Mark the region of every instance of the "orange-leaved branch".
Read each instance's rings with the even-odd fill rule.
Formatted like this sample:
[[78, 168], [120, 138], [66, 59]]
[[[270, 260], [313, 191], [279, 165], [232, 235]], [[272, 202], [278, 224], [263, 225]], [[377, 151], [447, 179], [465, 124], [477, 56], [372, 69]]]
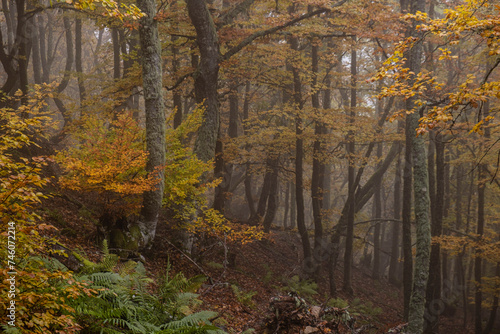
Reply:
[[143, 131], [129, 114], [122, 114], [108, 124], [105, 120], [95, 117], [87, 117], [74, 135], [75, 142], [73, 146], [66, 150], [60, 152], [54, 157], [66, 173], [58, 180], [64, 188], [79, 191], [95, 193], [99, 195], [99, 203], [104, 211], [111, 212], [126, 210], [137, 211], [140, 206], [141, 194], [154, 188], [157, 182], [154, 177], [154, 173], [148, 175], [145, 169], [147, 160], [147, 153], [144, 148]]
[[[28, 146], [35, 145], [32, 136], [42, 134], [48, 119], [40, 114], [49, 95], [47, 87], [37, 86], [26, 98], [27, 103], [18, 108], [0, 108], [0, 194], [0, 244], [5, 246], [0, 249], [0, 257], [5, 261], [0, 272], [0, 289], [4, 298], [0, 298], [0, 313], [4, 315], [0, 321], [0, 328], [12, 331], [16, 329], [21, 333], [79, 333], [80, 327], [74, 317], [75, 310], [65, 303], [65, 299], [78, 297], [82, 292], [83, 286], [73, 281], [71, 272], [57, 269], [52, 270], [45, 265], [46, 256], [40, 254], [50, 253], [44, 230], [54, 227], [39, 223], [40, 218], [36, 212], [41, 199], [45, 197], [43, 187], [49, 180], [41, 174], [47, 159], [40, 157], [27, 158], [23, 156]], [[6, 309], [15, 305], [15, 318], [6, 316], [13, 314]], [[15, 105], [19, 102], [14, 99], [11, 104]]]

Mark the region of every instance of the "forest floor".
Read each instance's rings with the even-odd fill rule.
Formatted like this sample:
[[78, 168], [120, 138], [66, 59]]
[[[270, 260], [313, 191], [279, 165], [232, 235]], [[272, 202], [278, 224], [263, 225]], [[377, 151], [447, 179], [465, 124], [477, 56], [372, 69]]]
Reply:
[[[385, 333], [389, 329], [402, 323], [403, 313], [403, 294], [402, 289], [389, 284], [386, 279], [373, 280], [368, 269], [355, 266], [353, 272], [354, 295], [348, 295], [339, 289], [337, 299], [332, 302], [328, 295], [329, 288], [327, 270], [322, 270], [320, 282], [316, 289], [317, 294], [311, 295], [311, 285], [301, 284], [296, 280], [301, 270], [300, 264], [301, 242], [296, 232], [277, 230], [273, 231], [270, 239], [243, 245], [224, 245], [220, 242], [207, 243], [195, 259], [182, 252], [173, 240], [179, 240], [179, 233], [169, 229], [165, 223], [160, 223], [152, 250], [145, 254], [145, 266], [153, 279], [163, 276], [169, 263], [173, 272], [181, 271], [188, 277], [202, 274], [210, 277], [198, 292], [203, 303], [200, 308], [218, 312], [220, 317], [214, 322], [231, 333], [240, 333], [249, 328], [257, 329], [256, 333], [263, 333], [262, 327], [271, 314], [269, 307], [271, 298], [286, 294], [291, 289], [296, 291], [312, 305], [324, 305], [328, 303], [341, 308], [343, 303], [350, 305], [348, 310], [357, 320], [357, 324], [370, 323], [372, 328], [365, 333]], [[58, 230], [55, 235], [66, 246], [82, 250], [90, 260], [98, 261], [101, 255], [95, 217], [75, 200], [68, 201], [68, 198], [52, 197], [44, 203], [42, 216], [46, 223], [53, 224]], [[462, 311], [460, 310], [452, 317], [441, 317], [440, 333], [467, 334], [473, 332], [469, 325], [464, 329]], [[339, 267], [336, 273], [336, 283], [341, 286], [342, 279], [342, 267], [339, 260]], [[224, 259], [229, 259], [229, 265], [223, 266]]]

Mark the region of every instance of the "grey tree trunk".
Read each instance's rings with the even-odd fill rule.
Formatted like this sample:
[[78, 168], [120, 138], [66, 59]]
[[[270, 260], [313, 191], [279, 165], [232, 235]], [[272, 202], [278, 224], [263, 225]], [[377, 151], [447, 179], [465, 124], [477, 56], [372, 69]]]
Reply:
[[82, 105], [86, 97], [86, 92], [84, 82], [83, 72], [82, 57], [82, 21], [80, 17], [75, 20], [75, 67], [77, 74], [77, 80], [79, 89], [80, 105]]
[[[222, 139], [222, 134], [219, 133], [219, 138], [216, 145], [216, 163], [214, 171], [214, 176], [223, 180], [215, 189], [214, 202], [214, 208], [227, 216], [230, 212], [230, 199], [232, 195], [229, 190], [230, 188], [232, 177], [233, 165], [224, 161], [224, 145]], [[229, 138], [236, 138], [238, 135], [238, 117], [239, 113], [238, 88], [237, 84], [233, 83], [230, 87], [231, 91], [229, 98], [229, 123], [228, 132]]]
[[[474, 270], [475, 290], [474, 307], [475, 311], [474, 314], [475, 334], [482, 334], [482, 288], [481, 284], [482, 280], [482, 253], [480, 249], [475, 250]], [[485, 180], [488, 176], [487, 165], [484, 163], [480, 163], [478, 170], [478, 195], [477, 204], [477, 227], [476, 234], [481, 238], [483, 237], [485, 226], [485, 196], [486, 184]], [[482, 109], [483, 117], [486, 118], [489, 113], [489, 99], [483, 105]], [[485, 139], [490, 137], [489, 129], [485, 129]]]
[[[322, 187], [323, 195], [322, 205], [324, 214], [329, 215], [331, 198], [331, 164], [325, 161], [324, 165], [323, 176], [323, 183]], [[330, 75], [327, 75], [325, 79], [325, 83], [326, 88], [323, 95], [323, 109], [331, 109], [331, 87], [330, 89], [331, 82]], [[324, 130], [324, 134], [327, 134], [329, 130], [325, 128]], [[324, 217], [328, 218], [327, 216]]]
[[[400, 281], [399, 259], [400, 255], [399, 248], [399, 237], [401, 232], [400, 223], [398, 222], [401, 218], [401, 159], [398, 155], [396, 166], [396, 172], [394, 186], [393, 217], [396, 221], [392, 225], [391, 253], [389, 272], [389, 282], [394, 285], [399, 286], [401, 282]], [[398, 144], [399, 148], [400, 146], [399, 142]], [[398, 151], [401, 151], [400, 147]]]
[[272, 167], [271, 178], [269, 193], [267, 203], [267, 208], [266, 213], [264, 217], [263, 224], [265, 233], [269, 233], [271, 225], [276, 215], [278, 204], [278, 172], [279, 172], [277, 159], [275, 159]]
[[121, 78], [120, 72], [121, 74], [121, 63], [120, 50], [120, 46], [118, 28], [112, 28], [111, 31], [113, 50], [113, 77], [116, 81], [117, 80]]
[[[249, 163], [247, 163], [246, 166], [244, 182], [245, 192], [245, 196], [249, 209], [249, 218], [254, 217], [256, 213], [255, 208], [252, 192], [252, 180], [251, 167]], [[247, 125], [245, 121], [249, 118], [250, 96], [250, 90], [251, 86], [250, 81], [247, 81], [245, 87], [245, 96], [243, 106], [243, 129], [244, 135], [248, 135], [248, 130]]]
[[23, 104], [27, 103], [27, 99], [26, 95], [28, 91], [28, 66], [30, 55], [31, 46], [29, 42], [31, 37], [27, 28], [29, 23], [25, 14], [27, 6], [30, 6], [30, 4], [24, 0], [16, 0], [17, 12], [17, 32], [16, 40], [19, 44], [18, 45], [18, 52], [17, 56], [18, 62], [18, 68], [20, 88], [23, 93], [23, 96], [21, 100]]
[[288, 218], [290, 205], [289, 200], [290, 202], [290, 182], [286, 182], [284, 183], [285, 191], [284, 205], [283, 224], [283, 228], [286, 229], [288, 228]]
[[[323, 250], [323, 225], [322, 220], [324, 175], [325, 169], [324, 156], [323, 158], [324, 151], [323, 136], [325, 133], [325, 126], [321, 120], [317, 119], [315, 122], [315, 138], [313, 146], [313, 164], [312, 169], [311, 192], [314, 227], [314, 250], [313, 267], [315, 280], [319, 280], [319, 276]], [[316, 87], [319, 68], [318, 44], [313, 42], [311, 55], [312, 57], [312, 63], [313, 79], [312, 86]], [[319, 91], [316, 91], [312, 96], [312, 107], [316, 110], [320, 110]]]
[[[412, 114], [408, 115], [409, 123], [407, 130], [411, 139], [411, 144], [413, 163], [414, 209], [416, 224], [416, 252], [412, 291], [410, 299], [408, 319], [409, 324], [407, 332], [413, 334], [421, 334], [424, 330], [424, 321], [425, 301], [427, 284], [429, 273], [430, 250], [431, 244], [431, 236], [429, 216], [430, 205], [429, 194], [429, 183], [426, 154], [425, 143], [423, 135], [417, 136], [416, 131], [419, 125], [419, 119], [421, 115], [415, 111]], [[420, 73], [421, 65], [422, 48], [420, 43], [416, 43], [408, 53], [407, 58], [407, 66], [413, 73]], [[421, 0], [412, 0], [410, 3], [410, 13], [416, 13], [417, 11], [424, 12], [425, 8], [425, 1]], [[411, 110], [417, 107], [414, 102], [415, 98], [409, 98], [406, 102], [406, 110]], [[414, 22], [408, 35], [412, 36], [416, 36], [415, 23]]]
[[[410, 298], [409, 313], [408, 319], [409, 323], [408, 332], [418, 334], [423, 332], [426, 289], [429, 273], [429, 267], [431, 238], [429, 216], [429, 209], [428, 176], [427, 172], [425, 143], [423, 137], [414, 135], [412, 142], [412, 148], [414, 172], [414, 194], [415, 204], [414, 209], [416, 221], [416, 251], [412, 293]], [[418, 125], [419, 114], [414, 113], [409, 116], [411, 120], [411, 129], [415, 132]]]
[[[73, 67], [74, 60], [73, 43], [73, 39], [71, 31], [71, 25], [70, 21], [68, 17], [63, 17], [63, 22], [65, 31], [66, 51], [67, 53], [66, 58], [65, 71], [62, 79], [57, 88], [57, 93], [60, 94], [66, 89], [69, 83], [70, 79], [70, 73]], [[60, 98], [56, 96], [54, 99], [54, 101], [60, 112], [64, 120], [65, 127], [71, 120], [71, 118], [64, 104]]]
[[[310, 261], [312, 253], [307, 229], [305, 223], [305, 214], [303, 188], [303, 157], [304, 153], [303, 148], [303, 121], [300, 112], [303, 106], [302, 95], [302, 85], [299, 73], [299, 69], [293, 66], [292, 70], [293, 74], [294, 90], [293, 97], [296, 110], [295, 123], [296, 146], [295, 163], [295, 193], [297, 216], [297, 225], [302, 242], [304, 261]], [[291, 49], [298, 52], [299, 46], [297, 37], [294, 36], [290, 38]], [[311, 274], [310, 272], [305, 274]]]
[[[33, 66], [33, 76], [35, 84], [42, 84], [42, 70], [41, 59], [39, 39], [41, 38], [39, 28], [37, 25], [38, 19], [37, 21], [38, 15], [36, 15], [32, 18], [33, 32], [31, 38], [31, 42], [33, 54], [32, 58], [33, 60], [32, 64]], [[45, 36], [42, 37], [45, 38]]]
[[404, 302], [404, 319], [408, 321], [409, 308], [413, 276], [412, 234], [411, 229], [411, 219], [412, 197], [412, 182], [413, 172], [412, 167], [411, 138], [412, 134], [408, 129], [410, 123], [407, 117], [405, 127], [405, 147], [403, 181], [403, 194], [402, 217], [402, 231], [403, 253], [403, 257], [404, 261], [403, 266], [403, 280]]
[[[431, 301], [441, 299], [441, 287], [442, 279], [441, 274], [442, 270], [441, 263], [441, 251], [439, 242], [431, 245], [430, 264], [430, 270], [429, 279], [426, 296], [426, 307], [430, 315], [427, 319], [426, 328], [426, 333], [438, 333], [439, 311], [435, 309], [436, 305]], [[445, 178], [444, 145], [443, 136], [437, 132], [433, 139], [435, 145], [436, 157], [435, 164], [436, 170], [435, 179], [436, 185], [434, 198], [435, 202], [432, 206], [432, 220], [431, 231], [432, 237], [441, 237], [443, 228]], [[429, 172], [434, 171], [434, 166], [430, 166]], [[434, 191], [433, 187], [429, 186], [431, 192]], [[430, 152], [429, 159], [430, 160]]]
[[[349, 159], [348, 176], [349, 191], [348, 200], [347, 228], [346, 239], [346, 243], [344, 257], [344, 275], [343, 290], [349, 294], [353, 294], [352, 281], [353, 244], [354, 238], [355, 201], [355, 193], [356, 189], [355, 180], [355, 170], [354, 163], [355, 145], [354, 132], [352, 129], [348, 134], [348, 147], [347, 151]], [[350, 112], [350, 122], [352, 127], [354, 125], [355, 109], [357, 105], [356, 92], [356, 81], [357, 69], [356, 58], [357, 58], [355, 46], [353, 44], [351, 54], [351, 89]], [[355, 44], [356, 38], [354, 35], [353, 41]]]
[[[497, 293], [493, 298], [493, 300], [489, 318], [485, 328], [483, 332], [483, 334], [488, 334], [492, 331], [495, 324], [499, 306], [499, 297]], [[495, 275], [496, 277], [500, 277], [500, 263], [497, 263], [495, 271]]]
[[200, 59], [197, 71], [195, 75], [195, 98], [196, 102], [203, 105], [205, 109], [204, 119], [199, 129], [194, 151], [199, 159], [206, 162], [214, 158], [219, 127], [220, 117], [218, 98], [217, 94], [219, 67], [219, 59], [220, 55], [218, 38], [215, 26], [212, 17], [204, 0], [186, 0], [189, 17], [196, 31], [196, 39], [200, 54]]
[[[222, 179], [222, 182], [215, 188], [213, 205], [213, 209], [218, 210], [222, 214], [224, 214], [225, 208], [225, 193], [228, 186], [227, 181], [225, 178], [225, 170], [224, 172], [225, 163], [223, 155], [223, 149], [222, 134], [219, 133], [218, 137], [215, 148], [214, 178]], [[222, 130], [219, 128], [219, 132]]]
[[250, 223], [254, 225], [258, 225], [262, 222], [265, 215], [268, 202], [273, 186], [274, 180], [275, 179], [274, 174], [275, 167], [278, 163], [276, 159], [272, 157], [268, 156], [266, 160], [266, 169], [261, 191], [257, 208], [255, 215], [250, 218]]
[[156, 179], [158, 183], [155, 190], [144, 193], [140, 220], [138, 224], [142, 235], [141, 246], [146, 248], [150, 247], [155, 236], [157, 224], [162, 203], [164, 186], [165, 144], [165, 125], [166, 119], [164, 109], [162, 90], [162, 64], [160, 44], [159, 40], [157, 23], [154, 18], [156, 14], [156, 0], [138, 0], [138, 6], [145, 15], [141, 20], [141, 25], [139, 31], [143, 77], [143, 87], [145, 103], [146, 125], [146, 146], [149, 154], [146, 168], [149, 173], [154, 173]]
[[[379, 280], [381, 275], [381, 236], [381, 226], [380, 221], [375, 222], [374, 231], [374, 251], [374, 255], [372, 277], [375, 280]], [[373, 204], [374, 209], [373, 212], [373, 218], [377, 220], [382, 218], [382, 178], [376, 183]], [[379, 143], [377, 149], [377, 158], [381, 159], [382, 155], [382, 143]]]
[[290, 223], [289, 225], [290, 229], [294, 229], [297, 225], [297, 218], [296, 199], [296, 188], [294, 183], [290, 182], [291, 191], [290, 204]]

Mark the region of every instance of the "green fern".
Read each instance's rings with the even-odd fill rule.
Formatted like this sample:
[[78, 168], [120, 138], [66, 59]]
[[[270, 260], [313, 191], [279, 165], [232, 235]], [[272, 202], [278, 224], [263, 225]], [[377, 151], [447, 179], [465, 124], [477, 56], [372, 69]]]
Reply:
[[239, 287], [233, 284], [231, 287], [237, 299], [241, 304], [250, 308], [255, 308], [255, 305], [252, 299], [254, 295], [258, 294], [255, 291], [245, 292], [238, 288]]
[[294, 292], [310, 301], [314, 299], [312, 296], [318, 294], [318, 286], [314, 281], [310, 280], [301, 280], [299, 276], [295, 275], [285, 283], [286, 285], [282, 290], [289, 292]]
[[169, 322], [163, 326], [163, 330], [157, 334], [183, 333], [188, 334], [195, 333], [225, 333], [215, 326], [211, 325], [211, 319], [217, 316], [217, 312], [205, 311], [195, 313], [191, 314], [181, 319], [174, 321]]
[[14, 327], [6, 325], [1, 325], [0, 327], [2, 328], [3, 332], [3, 333], [8, 334], [22, 334], [21, 330], [20, 330], [16, 327]]
[[211, 324], [210, 319], [216, 316], [216, 313], [205, 311], [194, 313], [195, 308], [201, 303], [197, 298], [196, 292], [204, 281], [205, 277], [186, 278], [181, 272], [171, 276], [169, 264], [164, 277], [161, 281], [156, 294], [152, 294], [148, 289], [151, 279], [146, 276], [146, 271], [142, 263], [129, 262], [122, 264], [117, 264], [104, 243], [103, 248], [103, 261], [86, 267], [86, 270], [76, 277], [79, 281], [88, 282], [90, 288], [99, 292], [97, 296], [83, 296], [72, 302], [79, 322], [85, 329], [81, 333], [101, 333], [105, 334], [126, 333], [136, 334], [141, 333], [149, 334], [168, 333], [195, 333], [214, 334], [225, 333]]

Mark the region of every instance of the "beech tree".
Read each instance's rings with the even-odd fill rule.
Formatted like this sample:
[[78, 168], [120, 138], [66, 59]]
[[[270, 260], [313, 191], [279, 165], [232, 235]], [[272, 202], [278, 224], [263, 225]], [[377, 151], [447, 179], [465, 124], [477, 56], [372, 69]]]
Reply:
[[492, 1], [461, 0], [458, 4], [401, 0], [399, 12], [390, 1], [222, 1], [196, 0], [160, 2], [141, 0], [137, 3], [145, 15], [138, 21], [108, 0], [42, 3], [3, 0], [0, 39], [2, 96], [19, 95], [15, 105], [31, 103], [26, 92], [37, 92], [41, 85], [49, 90], [40, 109], [57, 125], [54, 130], [42, 130], [54, 139], [40, 144], [43, 149], [57, 149], [55, 169], [64, 197], [79, 196], [98, 217], [97, 234], [110, 238], [112, 250], [125, 257], [151, 245], [158, 223], [190, 222], [187, 232], [198, 234], [201, 245], [204, 233], [232, 242], [236, 238], [233, 232], [252, 224], [252, 235], [298, 235], [297, 254], [302, 278], [314, 278], [320, 284], [328, 270], [331, 296], [337, 295], [337, 287], [357, 296], [356, 273], [360, 266], [367, 267], [373, 278], [404, 286], [404, 318], [410, 322], [410, 333], [437, 331], [441, 314], [460, 308], [467, 326], [473, 317], [477, 333], [493, 332], [498, 301], [498, 179], [498, 124], [499, 58], [498, 9]]
[[162, 82], [162, 64], [160, 46], [157, 23], [155, 20], [156, 10], [156, 0], [138, 0], [138, 6], [145, 15], [141, 20], [139, 31], [141, 50], [143, 86], [145, 104], [146, 126], [146, 149], [148, 153], [148, 161], [145, 169], [150, 173], [153, 173], [157, 182], [156, 189], [144, 193], [142, 210], [140, 219], [138, 223], [143, 239], [141, 242], [142, 246], [150, 247], [154, 238], [160, 210], [162, 205], [164, 182], [165, 152], [166, 147], [165, 140], [165, 125], [166, 119], [163, 101]]

